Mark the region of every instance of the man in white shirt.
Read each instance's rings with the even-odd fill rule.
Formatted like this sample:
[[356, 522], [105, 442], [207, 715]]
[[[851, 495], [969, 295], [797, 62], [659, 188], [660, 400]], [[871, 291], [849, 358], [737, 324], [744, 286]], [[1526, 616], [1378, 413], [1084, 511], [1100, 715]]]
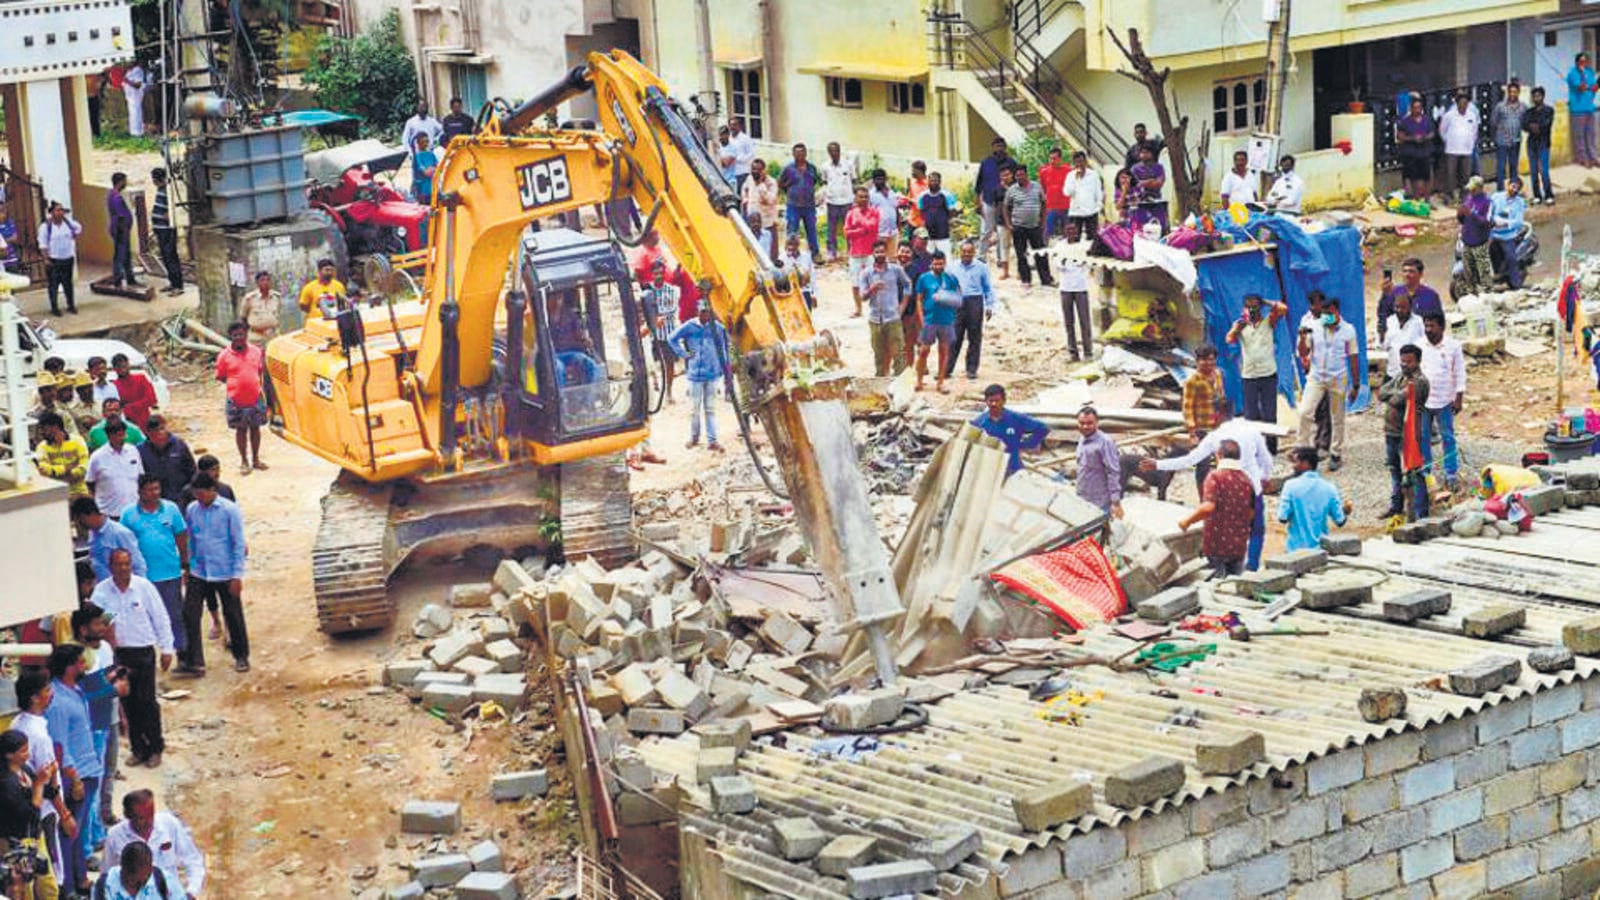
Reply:
[[1302, 211], [1302, 200], [1305, 188], [1304, 179], [1295, 172], [1295, 158], [1288, 153], [1280, 157], [1279, 166], [1280, 174], [1274, 181], [1268, 193], [1266, 200], [1269, 209], [1277, 212], [1299, 215]]
[[438, 146], [443, 134], [443, 124], [430, 114], [426, 100], [418, 100], [415, 109], [415, 114], [406, 121], [402, 135], [402, 145], [408, 153], [413, 152], [416, 137], [420, 134], [428, 135], [431, 146]]
[[1273, 459], [1265, 438], [1254, 423], [1246, 419], [1231, 417], [1231, 405], [1224, 399], [1218, 407], [1218, 424], [1185, 456], [1160, 460], [1146, 458], [1139, 463], [1142, 471], [1175, 471], [1191, 469], [1215, 456], [1223, 441], [1233, 441], [1240, 449], [1240, 467], [1249, 475], [1255, 491], [1255, 508], [1248, 547], [1246, 566], [1248, 570], [1258, 570], [1264, 541], [1265, 520], [1263, 492], [1271, 476]]
[[1423, 317], [1424, 339], [1418, 343], [1422, 351], [1421, 370], [1429, 385], [1429, 392], [1422, 411], [1422, 451], [1430, 469], [1433, 465], [1432, 437], [1436, 428], [1440, 432], [1442, 448], [1442, 469], [1446, 483], [1454, 488], [1460, 473], [1454, 418], [1462, 410], [1467, 379], [1464, 351], [1460, 342], [1447, 334], [1443, 314], [1435, 314]]
[[1098, 235], [1098, 222], [1104, 205], [1104, 185], [1099, 171], [1088, 169], [1087, 154], [1082, 150], [1074, 152], [1072, 157], [1073, 169], [1065, 177], [1062, 190], [1069, 200], [1068, 219], [1068, 241], [1075, 242], [1081, 239], [1094, 240]]
[[139, 137], [144, 136], [145, 126], [142, 107], [146, 86], [146, 72], [136, 58], [131, 66], [124, 71], [122, 86], [128, 111], [128, 132], [130, 136]]
[[1360, 382], [1358, 370], [1359, 354], [1354, 328], [1342, 320], [1336, 298], [1327, 298], [1323, 308], [1323, 318], [1310, 332], [1301, 334], [1301, 356], [1307, 360], [1307, 378], [1299, 409], [1298, 447], [1312, 447], [1315, 435], [1317, 407], [1327, 397], [1331, 432], [1329, 472], [1337, 471], [1342, 465], [1346, 409], [1359, 395]]
[[138, 450], [127, 442], [127, 424], [119, 420], [106, 422], [105, 429], [107, 443], [90, 455], [86, 480], [100, 509], [109, 515], [118, 516], [138, 500], [138, 479], [144, 472], [142, 458]]
[[1476, 159], [1480, 125], [1480, 113], [1466, 92], [1458, 92], [1454, 99], [1454, 105], [1441, 116], [1438, 123], [1438, 133], [1443, 143], [1445, 158], [1443, 175], [1439, 186], [1448, 196], [1456, 195], [1459, 200], [1467, 180], [1471, 177]]
[[843, 231], [845, 218], [853, 201], [853, 191], [856, 174], [855, 158], [842, 156], [840, 145], [836, 142], [831, 142], [827, 145], [828, 161], [821, 166], [824, 186], [823, 193], [826, 206], [827, 248], [831, 263], [839, 260], [838, 243]]
[[152, 790], [141, 789], [128, 792], [123, 799], [124, 821], [111, 828], [105, 837], [102, 870], [109, 871], [120, 859], [124, 847], [134, 843], [142, 843], [151, 848], [154, 866], [163, 872], [176, 900], [176, 889], [180, 887], [191, 897], [200, 897], [207, 872], [204, 858], [187, 827], [173, 813], [157, 810]]
[[1388, 319], [1382, 345], [1386, 353], [1385, 380], [1400, 371], [1400, 349], [1409, 344], [1421, 347], [1424, 342], [1424, 323], [1421, 317], [1413, 314], [1411, 306], [1411, 298], [1404, 294], [1398, 294], [1393, 301], [1393, 312]]
[[[1059, 266], [1058, 280], [1062, 312], [1072, 361], [1077, 362], [1086, 357], [1093, 358], [1089, 304], [1090, 279], [1085, 263], [1064, 254], [1058, 254]], [[1079, 350], [1079, 337], [1081, 333], [1082, 355]], [[1072, 227], [1069, 217], [1069, 233]]]
[[161, 718], [156, 692], [157, 653], [161, 671], [169, 670], [173, 658], [174, 640], [171, 625], [160, 594], [148, 580], [133, 573], [131, 552], [117, 548], [110, 555], [111, 576], [96, 586], [90, 600], [113, 617], [116, 664], [127, 668], [129, 689], [123, 704], [127, 722], [127, 734], [133, 766], [159, 767], [164, 747]]
[[74, 291], [74, 274], [77, 240], [82, 231], [82, 226], [69, 216], [70, 211], [59, 202], [51, 202], [45, 220], [39, 224], [38, 245], [46, 255], [46, 272], [48, 293], [52, 314], [59, 317], [58, 292], [65, 294], [69, 314], [77, 314]]
[[[53, 784], [45, 789], [50, 796], [40, 806], [41, 831], [52, 862], [52, 874], [39, 886], [53, 888], [57, 886], [55, 875], [64, 872], [62, 851], [64, 843], [60, 830], [69, 831], [68, 839], [76, 833], [79, 823], [74, 821], [68, 808], [52, 739], [45, 714], [53, 699], [53, 688], [48, 673], [40, 669], [25, 670], [20, 673], [15, 685], [17, 703], [20, 710], [10, 726], [27, 736], [29, 750], [28, 765], [35, 774], [50, 771]], [[38, 896], [49, 896], [48, 890]]]
[[1248, 171], [1248, 154], [1243, 150], [1233, 153], [1233, 168], [1223, 175], [1219, 191], [1220, 205], [1226, 208], [1236, 203], [1243, 204], [1254, 203], [1257, 199], [1257, 177]]
[[736, 181], [735, 190], [742, 195], [743, 187], [750, 174], [753, 161], [756, 159], [756, 148], [753, 140], [746, 132], [743, 117], [734, 117], [729, 121], [730, 138], [723, 150], [723, 163], [732, 165]]

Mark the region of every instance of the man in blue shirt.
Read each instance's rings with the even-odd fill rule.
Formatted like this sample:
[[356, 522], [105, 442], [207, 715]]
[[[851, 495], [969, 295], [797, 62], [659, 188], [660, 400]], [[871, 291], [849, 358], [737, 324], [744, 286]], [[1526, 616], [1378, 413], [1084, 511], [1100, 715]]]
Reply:
[[1592, 168], [1600, 165], [1600, 153], [1597, 153], [1595, 119], [1597, 79], [1596, 73], [1586, 52], [1576, 54], [1574, 65], [1569, 71], [1566, 77], [1570, 123], [1571, 155], [1574, 163]]
[[916, 390], [923, 390], [928, 367], [929, 350], [936, 342], [938, 346], [936, 377], [936, 390], [941, 393], [947, 392], [944, 384], [948, 365], [951, 361], [950, 347], [954, 337], [954, 321], [962, 303], [960, 282], [954, 275], [946, 271], [946, 258], [942, 251], [934, 251], [931, 256], [930, 269], [917, 278], [913, 291], [913, 303], [920, 303], [923, 323], [918, 339], [917, 375]]
[[1352, 509], [1352, 504], [1342, 498], [1337, 486], [1321, 477], [1316, 470], [1317, 452], [1314, 447], [1298, 447], [1293, 453], [1294, 476], [1283, 487], [1278, 519], [1288, 525], [1287, 551], [1318, 548], [1322, 537], [1329, 533], [1328, 520], [1342, 527]]
[[685, 447], [694, 449], [699, 443], [703, 418], [708, 449], [721, 453], [723, 449], [717, 439], [715, 405], [717, 385], [730, 369], [731, 352], [726, 328], [715, 319], [710, 303], [703, 299], [699, 304], [696, 318], [682, 324], [671, 335], [668, 343], [677, 354], [685, 359], [691, 409], [691, 436]]
[[959, 260], [948, 269], [959, 283], [962, 297], [962, 305], [955, 318], [953, 339], [948, 361], [944, 374], [946, 378], [953, 377], [957, 359], [961, 353], [963, 343], [968, 342], [965, 362], [966, 374], [969, 380], [977, 378], [981, 352], [983, 324], [992, 313], [995, 302], [991, 276], [987, 265], [976, 257], [976, 247], [970, 240], [962, 242]]
[[79, 684], [86, 670], [83, 646], [69, 643], [56, 646], [46, 663], [52, 678], [53, 695], [45, 714], [49, 732], [62, 764], [61, 774], [66, 786], [66, 797], [73, 819], [80, 823], [80, 829], [60, 848], [65, 872], [60, 873], [60, 883], [69, 890], [75, 888], [80, 894], [88, 889], [89, 881], [86, 865], [90, 849], [86, 841], [88, 830], [83, 825], [96, 817], [95, 804], [99, 796], [99, 783], [103, 773], [103, 763], [95, 747], [91, 725], [88, 699]]
[[[138, 480], [139, 501], [121, 512], [120, 523], [135, 535], [147, 569], [145, 576], [160, 594], [171, 622], [182, 622], [183, 605], [181, 588], [183, 574], [189, 567], [189, 538], [184, 517], [175, 503], [161, 498], [166, 485], [160, 475], [144, 474]], [[186, 645], [186, 636], [181, 628], [174, 627], [175, 648], [181, 655]]]
[[133, 565], [133, 573], [140, 576], [146, 576], [146, 562], [140, 549], [138, 539], [134, 533], [104, 513], [92, 497], [80, 497], [72, 501], [69, 510], [74, 522], [89, 535], [90, 560], [97, 581], [102, 581], [111, 576], [110, 557], [114, 550], [123, 549], [129, 551]]
[[1002, 181], [1001, 172], [1014, 170], [1020, 165], [1007, 151], [1006, 141], [999, 136], [991, 141], [992, 152], [980, 164], [974, 188], [979, 202], [982, 222], [978, 241], [987, 249], [991, 241], [996, 245], [997, 259], [1003, 270], [1008, 267], [1008, 253], [1006, 243], [998, 232], [1004, 225], [1002, 207], [1007, 186]]
[[1038, 449], [1041, 445], [1050, 428], [1042, 422], [1029, 416], [1005, 409], [1006, 393], [1004, 387], [998, 384], [991, 384], [984, 391], [986, 410], [973, 419], [971, 424], [1000, 441], [1008, 454], [1007, 477], [1022, 468], [1020, 451]]
[[795, 143], [792, 149], [793, 161], [781, 171], [778, 181], [778, 189], [784, 192], [786, 205], [786, 235], [798, 235], [798, 225], [803, 223], [812, 260], [820, 258], [816, 219], [816, 194], [822, 182], [821, 174], [816, 167], [807, 161], [807, 151], [804, 143]]
[[190, 572], [183, 616], [186, 650], [182, 663], [184, 670], [199, 674], [204, 672], [204, 648], [200, 636], [201, 619], [208, 599], [215, 598], [220, 603], [236, 671], [243, 673], [250, 670], [248, 633], [242, 607], [242, 578], [246, 568], [247, 548], [242, 517], [236, 504], [218, 496], [216, 480], [202, 473], [192, 484], [195, 500], [184, 514], [190, 535]]
[[1494, 194], [1491, 198], [1492, 239], [1500, 246], [1505, 262], [1505, 273], [1508, 284], [1514, 290], [1521, 288], [1524, 280], [1517, 255], [1518, 237], [1524, 223], [1527, 201], [1522, 194], [1523, 185], [1520, 177], [1513, 174], [1507, 178], [1505, 190]]

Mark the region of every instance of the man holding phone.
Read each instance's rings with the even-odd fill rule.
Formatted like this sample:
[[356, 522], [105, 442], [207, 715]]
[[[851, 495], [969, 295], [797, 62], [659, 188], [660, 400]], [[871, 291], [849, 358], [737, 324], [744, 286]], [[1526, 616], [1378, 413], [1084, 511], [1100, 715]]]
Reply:
[[1430, 315], [1443, 313], [1442, 301], [1437, 291], [1422, 282], [1425, 266], [1419, 258], [1412, 257], [1403, 261], [1401, 266], [1402, 284], [1394, 284], [1391, 268], [1384, 268], [1380, 288], [1381, 294], [1377, 308], [1378, 336], [1381, 344], [1387, 330], [1387, 321], [1393, 312], [1394, 298], [1402, 293], [1410, 297], [1412, 314], [1424, 318]]

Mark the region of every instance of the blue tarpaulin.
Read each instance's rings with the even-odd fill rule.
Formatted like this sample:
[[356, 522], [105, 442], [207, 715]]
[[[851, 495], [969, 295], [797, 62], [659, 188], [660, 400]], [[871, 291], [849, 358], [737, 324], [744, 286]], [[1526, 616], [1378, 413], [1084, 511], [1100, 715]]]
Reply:
[[[1352, 227], [1337, 227], [1312, 235], [1288, 219], [1254, 217], [1246, 227], [1254, 234], [1262, 226], [1271, 227], [1282, 271], [1281, 280], [1266, 252], [1240, 252], [1196, 259], [1197, 285], [1203, 304], [1206, 340], [1218, 348], [1226, 392], [1235, 410], [1243, 409], [1239, 347], [1226, 343], [1226, 335], [1242, 313], [1244, 296], [1254, 293], [1269, 300], [1282, 298], [1290, 311], [1276, 328], [1279, 391], [1293, 403], [1298, 401], [1301, 377], [1295, 354], [1299, 322], [1308, 310], [1307, 295], [1314, 289], [1338, 301], [1342, 317], [1355, 328], [1360, 355], [1359, 372], [1367, 373], [1363, 261], [1359, 231]], [[1371, 397], [1363, 376], [1360, 396], [1351, 410], [1365, 409]]]

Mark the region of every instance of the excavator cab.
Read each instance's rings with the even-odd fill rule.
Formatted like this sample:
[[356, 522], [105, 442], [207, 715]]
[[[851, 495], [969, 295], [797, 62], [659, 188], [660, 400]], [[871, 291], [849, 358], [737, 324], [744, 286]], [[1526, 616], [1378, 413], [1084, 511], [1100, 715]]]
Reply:
[[530, 232], [522, 243], [518, 268], [521, 300], [507, 304], [507, 376], [516, 375], [515, 400], [507, 407], [508, 430], [530, 441], [534, 457], [544, 463], [587, 457], [586, 447], [595, 439], [644, 429], [647, 415], [648, 374], [641, 340], [642, 320], [625, 259], [613, 244], [563, 228]]

